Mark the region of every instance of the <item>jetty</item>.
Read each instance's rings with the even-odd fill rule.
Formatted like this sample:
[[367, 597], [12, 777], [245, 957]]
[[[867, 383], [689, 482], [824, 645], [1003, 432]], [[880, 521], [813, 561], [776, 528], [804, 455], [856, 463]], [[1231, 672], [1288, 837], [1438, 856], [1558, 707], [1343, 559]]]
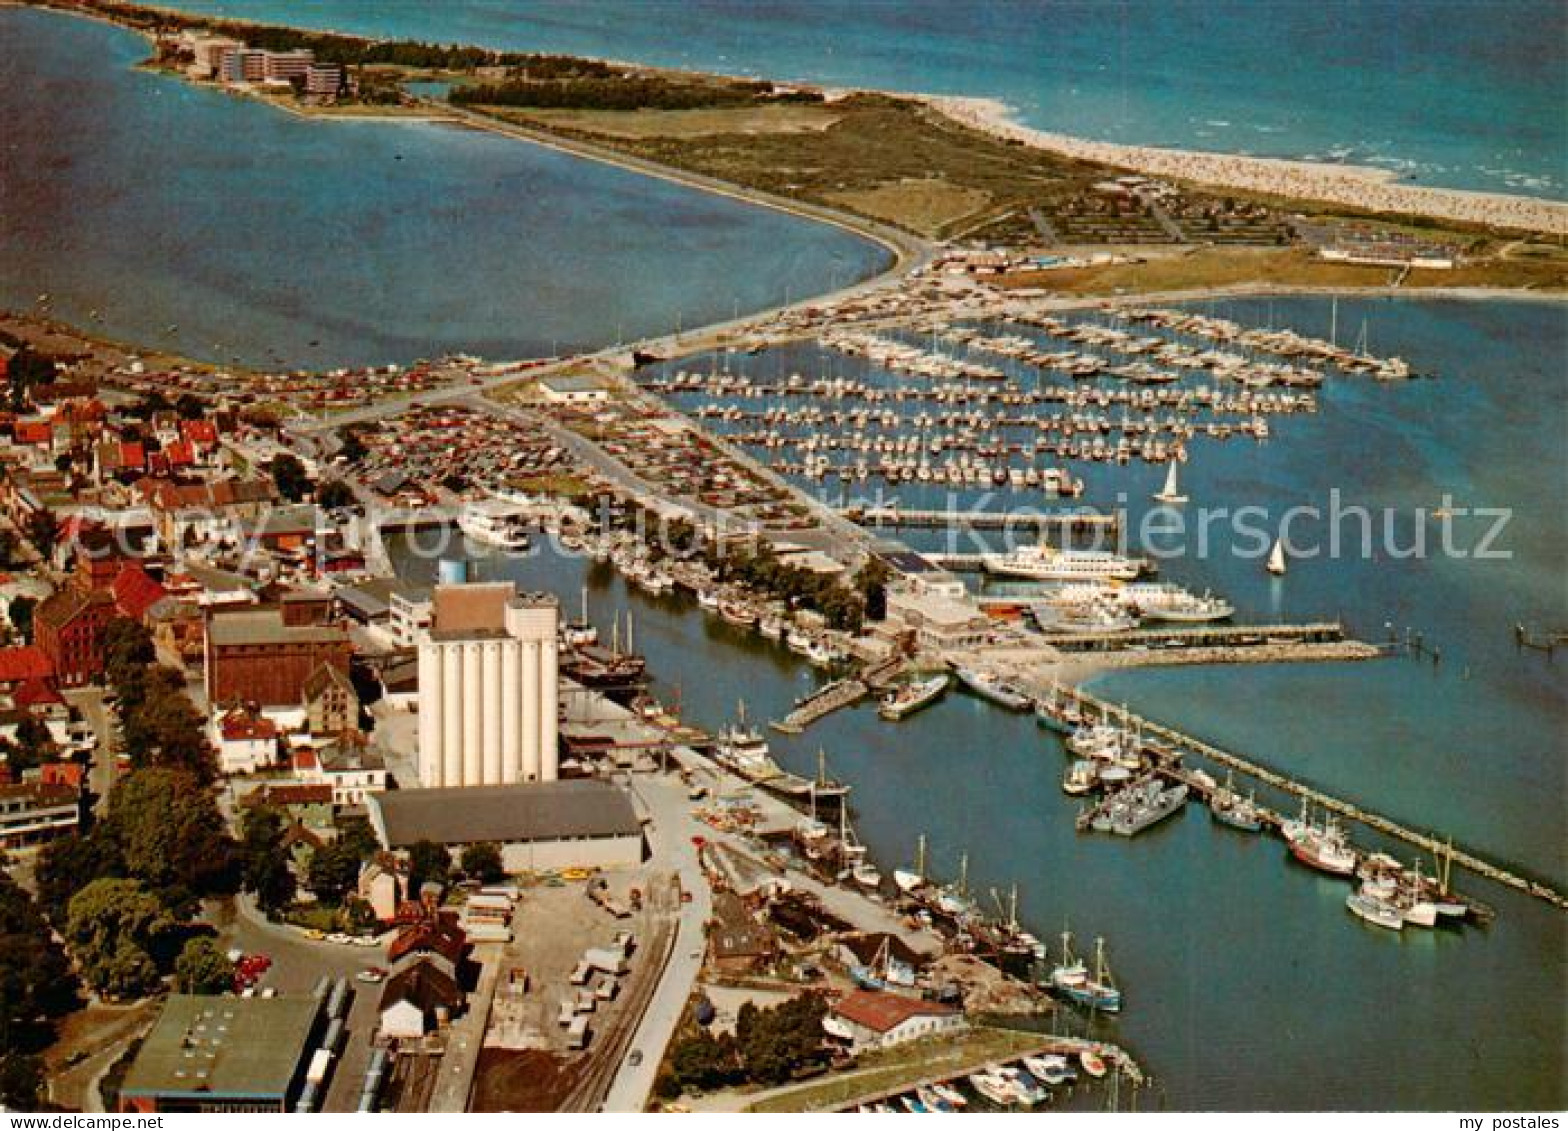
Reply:
[[[1156, 769], [1167, 777], [1184, 782], [1201, 796], [1208, 793], [1202, 779], [1182, 764], [1186, 756], [1193, 755], [1258, 781], [1411, 846], [1434, 858], [1444, 859], [1486, 879], [1540, 899], [1559, 909], [1568, 910], [1568, 897], [1543, 882], [1523, 877], [1470, 851], [1401, 824], [1388, 817], [1322, 791], [1236, 753], [1215, 746], [1170, 727], [1143, 718], [1076, 688], [1060, 688], [1055, 693], [1074, 700], [1084, 718], [1097, 718], [1134, 727], [1142, 737], [1145, 750], [1153, 757]], [[1482, 922], [1495, 917], [1495, 910], [1478, 901], [1466, 898], [1473, 915]], [[1276, 811], [1261, 811], [1266, 823], [1277, 830], [1283, 819]]]
[[948, 1083], [993, 1064], [1009, 1065], [1019, 1063], [1023, 1056], [1042, 1056], [1056, 1054], [1072, 1057], [1087, 1052], [1100, 1056], [1116, 1073], [1130, 1081], [1133, 1086], [1140, 1087], [1145, 1083], [1145, 1075], [1136, 1061], [1125, 1049], [1112, 1043], [1063, 1036], [1044, 1038], [1038, 1046], [1024, 1053], [1000, 1057], [988, 1056], [961, 1067], [947, 1069], [942, 1072], [862, 1095], [823, 1110], [830, 1112], [854, 1111], [861, 1105], [881, 1103], [930, 1085]]
[[793, 735], [802, 733], [807, 726], [833, 712], [858, 702], [870, 693], [870, 687], [860, 679], [852, 678], [832, 682], [798, 701], [795, 707], [783, 720], [771, 722], [769, 726], [782, 733]]
[[[1346, 642], [1344, 626], [1338, 622], [1310, 622], [1298, 624], [1227, 625], [1223, 624], [1176, 624], [1130, 629], [1118, 632], [1043, 632], [1043, 640], [1060, 650], [1072, 652], [1105, 652], [1151, 648], [1226, 647], [1259, 647], [1271, 645], [1311, 643], [1316, 644]], [[1373, 655], [1382, 654], [1374, 645], [1361, 645]]]
[[1120, 528], [1119, 514], [1090, 511], [997, 511], [953, 508], [935, 509], [906, 508], [893, 504], [875, 506], [851, 505], [837, 509], [840, 516], [861, 526], [909, 529], [1026, 529], [1069, 534], [1113, 534]]

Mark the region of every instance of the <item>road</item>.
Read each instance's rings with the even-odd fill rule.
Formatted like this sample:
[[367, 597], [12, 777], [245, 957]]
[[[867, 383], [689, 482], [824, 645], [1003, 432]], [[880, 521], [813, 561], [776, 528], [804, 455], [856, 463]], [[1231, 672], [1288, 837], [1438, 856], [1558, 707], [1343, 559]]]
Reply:
[[93, 795], [95, 812], [101, 816], [107, 813], [108, 802], [114, 779], [115, 725], [105, 705], [103, 688], [87, 687], [63, 692], [66, 701], [80, 712], [84, 721], [94, 730], [95, 744], [88, 773], [88, 787]]
[[367, 968], [386, 964], [385, 947], [365, 948], [306, 939], [298, 930], [266, 921], [248, 896], [238, 896], [229, 904], [215, 904], [209, 916], [216, 926], [223, 946], [269, 955], [273, 963], [261, 983], [262, 988], [273, 987], [281, 994], [299, 995], [311, 993], [322, 976], [349, 978], [354, 991], [343, 1048], [329, 1084], [323, 1111], [347, 1112], [355, 1110], [378, 1018], [380, 985], [355, 982], [355, 976]]
[[641, 1054], [641, 1064], [632, 1065], [629, 1058], [623, 1060], [605, 1099], [604, 1111], [640, 1113], [646, 1107], [663, 1053], [674, 1035], [700, 973], [706, 948], [705, 925], [712, 914], [711, 892], [702, 871], [692, 839], [702, 827], [693, 818], [684, 785], [672, 777], [638, 777], [632, 787], [653, 820], [650, 835], [653, 860], [661, 871], [672, 871], [682, 878], [682, 888], [692, 894], [691, 902], [679, 905], [674, 946], [664, 972], [629, 1045]]

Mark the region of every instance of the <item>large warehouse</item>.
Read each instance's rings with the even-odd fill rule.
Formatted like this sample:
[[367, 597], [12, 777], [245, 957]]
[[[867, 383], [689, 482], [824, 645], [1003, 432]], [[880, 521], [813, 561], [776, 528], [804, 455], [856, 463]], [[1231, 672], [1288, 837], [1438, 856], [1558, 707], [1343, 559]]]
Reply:
[[577, 867], [629, 867], [641, 863], [643, 856], [642, 828], [627, 791], [605, 782], [578, 779], [513, 785], [403, 790], [366, 795], [369, 818], [383, 847], [394, 851], [425, 840], [453, 847], [489, 841], [501, 847], [503, 866], [510, 873]]
[[291, 1111], [304, 1085], [308, 1053], [323, 1024], [323, 999], [313, 996], [240, 998], [175, 994], [169, 997], [160, 1016], [138, 1052], [120, 1090], [119, 1110], [139, 1112], [284, 1112]]

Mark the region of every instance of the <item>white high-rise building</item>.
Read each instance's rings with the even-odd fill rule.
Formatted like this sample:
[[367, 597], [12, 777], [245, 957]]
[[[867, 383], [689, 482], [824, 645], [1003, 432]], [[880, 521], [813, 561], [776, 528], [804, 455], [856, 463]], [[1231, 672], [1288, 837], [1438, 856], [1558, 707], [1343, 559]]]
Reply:
[[558, 605], [552, 596], [519, 595], [513, 582], [437, 586], [433, 593], [431, 626], [421, 636], [418, 647], [419, 711], [418, 770], [425, 787], [482, 786], [558, 779]]

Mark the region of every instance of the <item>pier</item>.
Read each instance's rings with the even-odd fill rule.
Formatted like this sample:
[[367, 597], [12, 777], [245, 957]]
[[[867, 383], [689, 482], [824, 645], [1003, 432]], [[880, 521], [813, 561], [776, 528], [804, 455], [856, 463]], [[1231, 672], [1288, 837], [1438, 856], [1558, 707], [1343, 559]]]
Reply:
[[[1542, 900], [1559, 909], [1568, 910], [1568, 896], [1539, 881], [1528, 879], [1427, 833], [1418, 832], [1380, 814], [1328, 794], [1242, 756], [1214, 746], [1185, 733], [1138, 716], [1076, 688], [1060, 688], [1057, 693], [1073, 699], [1086, 718], [1093, 716], [1135, 727], [1144, 738], [1145, 749], [1152, 754], [1161, 773], [1203, 793], [1207, 791], [1193, 773], [1180, 765], [1184, 756], [1191, 754], [1256, 780], [1409, 845], [1434, 858], [1448, 860], [1481, 877]], [[1466, 898], [1475, 917], [1483, 921], [1494, 917], [1495, 911], [1481, 902]], [[1283, 818], [1277, 813], [1263, 810], [1266, 823], [1277, 828]]]
[[[1175, 624], [1110, 632], [1043, 633], [1044, 640], [1060, 650], [1071, 652], [1105, 652], [1154, 648], [1231, 647], [1259, 647], [1272, 645], [1340, 643], [1346, 641], [1343, 625], [1337, 622], [1313, 622], [1298, 624], [1233, 625], [1217, 624]], [[1375, 646], [1363, 645], [1372, 654], [1379, 654]]]
[[1056, 1054], [1073, 1057], [1087, 1051], [1099, 1055], [1118, 1074], [1127, 1078], [1135, 1088], [1145, 1084], [1144, 1073], [1136, 1061], [1126, 1050], [1115, 1044], [1072, 1037], [1048, 1037], [1028, 1052], [1000, 1057], [985, 1057], [967, 1065], [863, 1095], [824, 1110], [831, 1112], [855, 1111], [861, 1105], [881, 1103], [934, 1084], [948, 1083], [980, 1070], [993, 1063], [1018, 1064], [1024, 1056], [1041, 1056]]
[[848, 679], [829, 683], [810, 695], [800, 700], [795, 707], [783, 720], [770, 723], [772, 728], [782, 733], [793, 735], [802, 733], [807, 726], [833, 712], [858, 702], [868, 694], [871, 688], [859, 679]]
[[1115, 534], [1121, 522], [1118, 514], [1086, 511], [1039, 512], [1035, 511], [1003, 511], [903, 508], [896, 505], [852, 506], [837, 509], [840, 516], [861, 526], [912, 529], [1031, 529], [1068, 534]]

